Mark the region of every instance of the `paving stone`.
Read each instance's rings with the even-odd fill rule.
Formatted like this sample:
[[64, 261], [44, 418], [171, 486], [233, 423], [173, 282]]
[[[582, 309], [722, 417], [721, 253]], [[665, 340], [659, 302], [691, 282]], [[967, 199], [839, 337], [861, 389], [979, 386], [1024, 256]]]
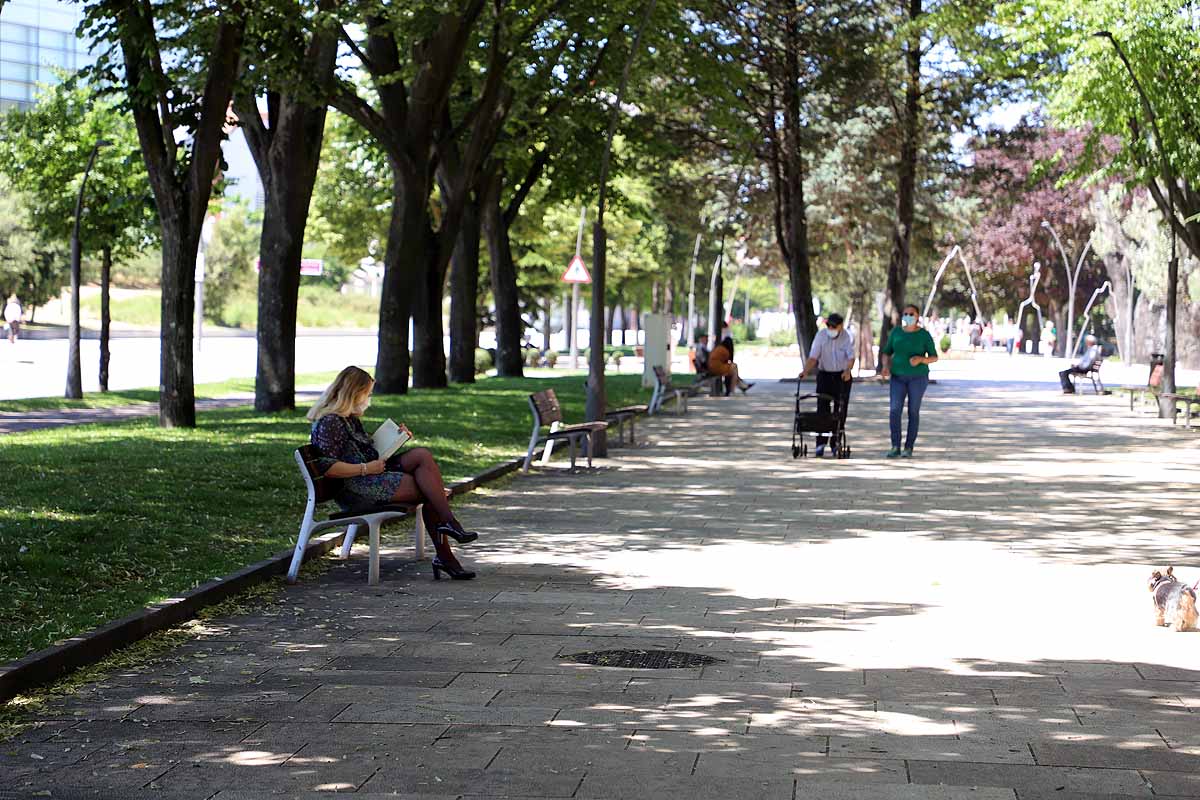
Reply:
[[543, 725], [551, 724], [560, 709], [552, 707], [493, 708], [463, 705], [448, 702], [438, 703], [370, 701], [350, 704], [333, 720], [337, 722], [434, 724], [439, 722], [449, 724]]
[[954, 737], [939, 737], [888, 735], [871, 735], [853, 738], [836, 736], [830, 736], [829, 755], [834, 756], [879, 759], [918, 759], [922, 760], [1012, 764], [1035, 764], [1027, 743], [1014, 739], [1007, 742], [975, 742]]
[[[871, 784], [870, 797], [874, 800], [1016, 800], [1014, 790], [994, 787], [954, 787], [905, 785], [890, 783]], [[863, 795], [863, 787], [843, 782], [809, 781], [797, 779], [795, 800], [859, 800]]]
[[1150, 785], [1156, 795], [1200, 797], [1200, 775], [1195, 773], [1163, 772], [1152, 770], [1142, 770], [1141, 774]]
[[974, 763], [912, 760], [908, 762], [910, 780], [915, 784], [944, 784], [954, 786], [977, 786], [1008, 787], [1016, 790], [1020, 798], [1027, 792], [1065, 792], [1125, 794], [1136, 796], [1150, 796], [1150, 790], [1137, 772], [1133, 770]]
[[1191, 772], [1200, 774], [1200, 756], [1170, 750], [1164, 745], [1135, 748], [1080, 744], [1067, 744], [1040, 742], [1032, 745], [1038, 764], [1085, 767], [1101, 767]]
[[387, 792], [414, 793], [475, 794], [488, 796], [573, 797], [581, 781], [579, 776], [558, 774], [549, 770], [473, 770], [448, 767], [411, 768], [407, 767], [385, 767], [378, 770], [362, 788], [367, 793], [382, 793]]
[[648, 797], [686, 797], [694, 800], [791, 800], [794, 782], [790, 779], [764, 778], [754, 774], [715, 777], [711, 776], [685, 776], [652, 773], [638, 776], [590, 775], [583, 779], [576, 797], [612, 800], [641, 800]]

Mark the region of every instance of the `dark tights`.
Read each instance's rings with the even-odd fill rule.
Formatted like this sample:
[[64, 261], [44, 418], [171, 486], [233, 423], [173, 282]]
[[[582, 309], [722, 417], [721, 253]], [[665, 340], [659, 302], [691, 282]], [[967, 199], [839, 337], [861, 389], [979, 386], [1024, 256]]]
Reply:
[[423, 520], [439, 556], [444, 563], [450, 562], [457, 563], [450, 548], [448, 537], [435, 533], [436, 527], [444, 523], [458, 525], [445, 494], [445, 484], [439, 468], [430, 451], [425, 448], [416, 448], [394, 457], [388, 461], [396, 465], [405, 473], [402, 482], [391, 498], [396, 503], [423, 503]]

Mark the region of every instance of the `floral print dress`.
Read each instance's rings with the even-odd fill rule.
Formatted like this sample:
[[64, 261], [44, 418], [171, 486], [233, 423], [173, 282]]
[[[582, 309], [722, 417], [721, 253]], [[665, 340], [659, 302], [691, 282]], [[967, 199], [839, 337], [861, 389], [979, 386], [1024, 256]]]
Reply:
[[[311, 442], [322, 454], [318, 462], [322, 475], [337, 461], [353, 464], [363, 464], [380, 458], [371, 438], [358, 417], [344, 417], [328, 413], [312, 425]], [[404, 474], [400, 466], [400, 453], [388, 458], [383, 474], [359, 476], [342, 479], [341, 489], [334, 499], [344, 509], [388, 501], [392, 498], [400, 485]]]

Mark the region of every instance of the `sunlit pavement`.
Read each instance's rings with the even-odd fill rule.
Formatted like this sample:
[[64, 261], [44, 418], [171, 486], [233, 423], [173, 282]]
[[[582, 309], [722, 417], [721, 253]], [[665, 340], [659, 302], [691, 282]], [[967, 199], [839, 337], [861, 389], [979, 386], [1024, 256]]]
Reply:
[[[85, 790], [116, 796], [240, 798], [334, 790], [413, 797], [742, 798], [1058, 798], [1200, 796], [1200, 635], [1155, 628], [1146, 580], [1152, 568], [1172, 564], [1189, 583], [1200, 578], [1197, 520], [1200, 432], [1130, 413], [1122, 396], [1061, 396], [1052, 384], [958, 379], [946, 362], [926, 398], [916, 459], [888, 462], [885, 388], [866, 381], [853, 389], [849, 460], [791, 459], [792, 385], [764, 380], [746, 397], [696, 400], [686, 417], [663, 416], [639, 425], [639, 443], [573, 476], [557, 465], [479, 495], [461, 513], [482, 538], [461, 550], [481, 573], [475, 582], [434, 582], [397, 529], [380, 588], [365, 586], [365, 553], [289, 590], [271, 613], [220, 619], [163, 665], [118, 674], [47, 712], [43, 727], [0, 749], [0, 787], [29, 792]], [[559, 656], [620, 648], [680, 651], [718, 659], [699, 669], [634, 670], [580, 665]]]

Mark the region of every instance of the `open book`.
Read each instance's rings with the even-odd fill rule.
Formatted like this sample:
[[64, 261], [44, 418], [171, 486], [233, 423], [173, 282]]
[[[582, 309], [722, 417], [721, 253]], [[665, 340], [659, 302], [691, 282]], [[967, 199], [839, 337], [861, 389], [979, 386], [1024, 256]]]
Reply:
[[382, 423], [372, 436], [373, 443], [381, 459], [388, 459], [413, 437], [405, 430], [401, 429], [393, 420], [389, 419]]

